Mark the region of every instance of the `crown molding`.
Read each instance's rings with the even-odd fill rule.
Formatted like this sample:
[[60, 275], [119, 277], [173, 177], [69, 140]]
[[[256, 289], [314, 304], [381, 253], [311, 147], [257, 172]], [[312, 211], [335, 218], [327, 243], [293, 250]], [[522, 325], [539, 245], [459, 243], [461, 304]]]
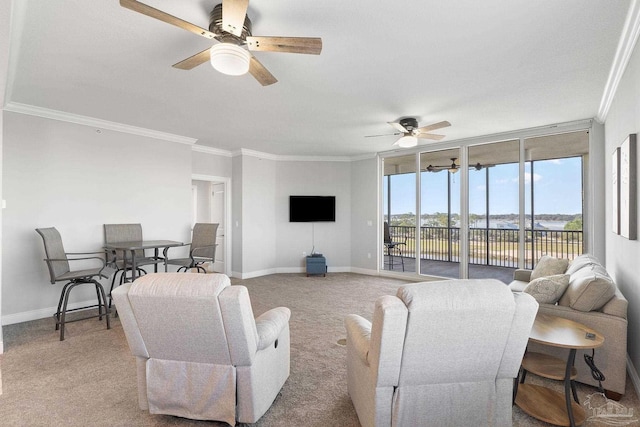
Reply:
[[[242, 148], [232, 153], [232, 157], [243, 156], [247, 156], [271, 160], [278, 161], [317, 162], [321, 161], [328, 162], [350, 162], [356, 160], [361, 160], [360, 156], [356, 157], [342, 156], [315, 156], [293, 155], [276, 155], [272, 154], [249, 149]], [[366, 156], [366, 158], [375, 157], [375, 153]]]
[[197, 145], [192, 145], [192, 151], [221, 156], [226, 157], [233, 157], [233, 153], [231, 151], [205, 146], [199, 145], [195, 144]]
[[359, 161], [377, 158], [378, 157], [378, 153], [366, 153], [368, 154], [359, 155], [350, 157], [351, 161]]
[[178, 143], [192, 145], [196, 143], [197, 139], [158, 131], [104, 120], [86, 116], [30, 105], [14, 102], [10, 102], [5, 105], [4, 110], [17, 113], [41, 117], [49, 119], [78, 124], [101, 129], [105, 129], [120, 132]]
[[86, 116], [15, 102], [10, 102], [5, 105], [4, 110], [12, 112], [83, 125], [100, 129], [104, 129], [190, 145], [192, 151], [225, 157], [248, 156], [276, 161], [319, 162], [349, 162], [375, 158], [378, 154], [372, 153], [355, 156], [315, 156], [293, 155], [277, 155], [244, 148], [232, 152], [227, 150], [200, 145], [196, 145], [197, 139], [119, 123], [104, 120]]
[[627, 15], [614, 58], [604, 90], [596, 118], [600, 123], [604, 123], [618, 88], [621, 79], [627, 67], [629, 60], [633, 53], [640, 31], [640, 6], [637, 0], [632, 0]]

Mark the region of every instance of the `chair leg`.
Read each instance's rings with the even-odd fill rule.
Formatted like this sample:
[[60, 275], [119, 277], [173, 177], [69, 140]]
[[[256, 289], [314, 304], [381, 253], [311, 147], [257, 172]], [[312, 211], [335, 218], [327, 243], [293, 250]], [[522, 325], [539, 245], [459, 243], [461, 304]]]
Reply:
[[[56, 319], [56, 330], [60, 329], [60, 341], [64, 340], [66, 320], [66, 316], [69, 298], [71, 291], [77, 286], [83, 284], [94, 284], [98, 302], [97, 306], [98, 310], [98, 316], [88, 316], [91, 317], [98, 317], [101, 322], [103, 316], [106, 318], [107, 329], [111, 329], [110, 318], [110, 311], [107, 305], [107, 297], [103, 287], [97, 280], [86, 280], [68, 282], [63, 288], [58, 306], [58, 310], [54, 316]], [[94, 306], [87, 306], [86, 308], [96, 307]], [[74, 309], [70, 311], [79, 310], [80, 309]]]
[[[100, 314], [101, 314], [104, 307], [104, 315], [106, 319], [107, 329], [111, 329], [110, 320], [109, 310], [106, 305], [106, 297], [104, 289], [102, 285], [98, 281], [95, 280], [91, 281], [95, 284], [97, 295], [98, 293], [98, 309]], [[100, 315], [98, 320], [102, 320], [102, 314]]]
[[65, 286], [66, 290], [64, 294], [64, 299], [62, 308], [62, 312], [60, 314], [60, 341], [64, 340], [65, 325], [67, 308], [69, 296], [71, 291], [74, 287], [78, 285], [78, 283], [69, 282], [69, 287]]
[[66, 296], [67, 292], [68, 287], [74, 282], [67, 282], [63, 287], [60, 297], [57, 309], [57, 311], [54, 315], [56, 322], [55, 330], [59, 330], [60, 326], [61, 312], [62, 306], [65, 299], [65, 294]]
[[113, 291], [116, 278], [117, 274], [120, 273], [120, 279], [119, 283], [121, 286], [122, 282], [124, 273], [125, 275], [125, 270], [117, 270], [114, 274], [112, 280], [110, 289], [109, 294], [109, 302], [108, 306], [110, 310], [112, 305], [112, 301], [111, 292]]
[[103, 316], [102, 313], [101, 296], [98, 288], [96, 285], [96, 294], [98, 302], [98, 306], [99, 320], [101, 321]]

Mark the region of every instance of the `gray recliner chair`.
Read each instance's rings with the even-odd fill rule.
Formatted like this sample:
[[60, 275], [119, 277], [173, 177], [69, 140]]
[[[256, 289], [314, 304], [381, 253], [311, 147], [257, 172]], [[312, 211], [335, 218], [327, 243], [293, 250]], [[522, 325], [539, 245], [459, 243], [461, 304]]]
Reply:
[[200, 420], [218, 420], [234, 425], [236, 421], [243, 423], [254, 423], [268, 410], [288, 377], [290, 368], [289, 309], [284, 307], [274, 308], [254, 319], [247, 289], [243, 286], [230, 286], [229, 277], [220, 274], [172, 273], [150, 273], [131, 283], [124, 284], [112, 292], [130, 349], [137, 361], [138, 397], [140, 408], [154, 414], [165, 414]]
[[409, 284], [398, 289], [397, 296], [382, 296], [376, 301], [372, 322], [353, 314], [346, 317], [347, 343], [347, 379], [348, 391], [362, 426], [508, 426], [512, 424], [512, 404], [514, 379], [518, 373], [538, 307], [534, 298], [526, 294], [514, 294], [502, 282], [492, 279], [478, 280], [455, 280]]

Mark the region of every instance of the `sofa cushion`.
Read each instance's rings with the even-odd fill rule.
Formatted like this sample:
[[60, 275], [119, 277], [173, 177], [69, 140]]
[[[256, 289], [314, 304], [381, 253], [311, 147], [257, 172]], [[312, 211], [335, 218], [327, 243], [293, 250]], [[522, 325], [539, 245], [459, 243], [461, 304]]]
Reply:
[[540, 303], [555, 304], [564, 293], [568, 286], [570, 276], [567, 274], [559, 274], [550, 276], [542, 277], [533, 280], [524, 288], [523, 292], [530, 294]]
[[587, 312], [601, 309], [615, 294], [616, 290], [615, 284], [601, 266], [591, 268], [582, 268], [570, 276], [569, 286], [559, 301], [559, 305], [568, 306], [576, 310]]
[[542, 277], [555, 275], [560, 274], [564, 274], [567, 269], [568, 265], [568, 259], [559, 259], [544, 255], [539, 260], [531, 274], [530, 280], [533, 280]]
[[572, 274], [583, 268], [588, 266], [592, 267], [596, 265], [601, 265], [598, 259], [592, 255], [588, 254], [582, 254], [574, 259], [569, 265], [566, 271], [566, 274]]

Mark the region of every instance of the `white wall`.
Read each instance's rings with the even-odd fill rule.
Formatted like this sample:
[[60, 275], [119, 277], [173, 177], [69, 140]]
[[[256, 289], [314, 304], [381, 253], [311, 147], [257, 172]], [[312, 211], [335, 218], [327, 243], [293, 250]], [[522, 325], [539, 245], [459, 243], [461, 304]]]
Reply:
[[229, 156], [225, 156], [207, 153], [196, 149], [194, 149], [192, 153], [192, 173], [196, 174], [223, 177], [232, 177], [232, 158]]
[[243, 262], [242, 258], [243, 246], [243, 227], [242, 218], [243, 200], [242, 196], [243, 188], [243, 160], [242, 156], [237, 156], [232, 159], [232, 224], [227, 225], [232, 228], [232, 271], [234, 277], [241, 277], [243, 270]]
[[[303, 252], [310, 254], [315, 244], [315, 251], [325, 255], [329, 271], [349, 271], [351, 264], [351, 218], [352, 212], [351, 163], [336, 161], [278, 161], [276, 178], [275, 221], [277, 233], [277, 245], [275, 249], [277, 256], [276, 265], [284, 271], [304, 271], [305, 266]], [[289, 223], [289, 195], [336, 196], [336, 222]]]
[[[618, 88], [605, 123], [605, 133], [606, 141], [604, 165], [606, 181], [605, 186], [607, 200], [600, 201], [606, 205], [606, 265], [608, 270], [629, 302], [628, 315], [628, 353], [636, 371], [640, 373], [640, 342], [637, 338], [640, 334], [640, 277], [638, 273], [638, 262], [640, 258], [640, 240], [630, 241], [611, 232], [612, 209], [610, 205], [612, 200], [611, 157], [613, 150], [621, 144], [629, 134], [640, 133], [640, 45], [637, 45]], [[636, 167], [640, 166], [636, 158]], [[640, 184], [636, 182], [637, 190]]]
[[211, 222], [211, 193], [212, 191], [211, 182], [207, 181], [193, 180], [191, 185], [196, 187], [197, 196], [197, 200], [196, 207], [197, 211], [195, 215], [195, 222]]
[[276, 191], [276, 161], [264, 158], [242, 155], [242, 231], [243, 235], [242, 242], [242, 277], [247, 277], [271, 273], [276, 266], [276, 240], [281, 238], [276, 233], [275, 195]]
[[[186, 145], [106, 130], [99, 132], [91, 127], [25, 115], [5, 112], [4, 118], [3, 197], [8, 202], [3, 214], [2, 234], [5, 250], [2, 255], [2, 321], [6, 324], [53, 315], [60, 294], [61, 284], [51, 286], [44, 259], [43, 243], [34, 228], [55, 226], [60, 232], [67, 252], [99, 250], [103, 243], [103, 223], [141, 223], [145, 239], [165, 239], [189, 241], [191, 220], [191, 147]], [[89, 289], [72, 297], [73, 302], [95, 299], [95, 291]]]
[[[12, 1], [0, 2], [0, 96], [0, 106], [5, 106], [5, 90], [7, 86], [9, 51], [10, 51], [11, 7]], [[2, 164], [2, 152], [4, 132], [4, 113], [0, 110], [0, 165]], [[3, 354], [3, 340], [2, 325], [0, 321], [0, 354]], [[2, 211], [0, 207], [0, 258], [2, 253], [2, 236], [1, 232], [2, 216]], [[0, 201], [3, 197], [2, 192], [2, 168], [0, 167]], [[0, 292], [0, 319], [2, 314], [2, 293]], [[2, 289], [2, 283], [1, 279], [2, 271], [2, 265], [0, 262], [0, 290]], [[1, 374], [0, 376], [0, 394], [2, 393]]]
[[351, 259], [351, 265], [354, 271], [377, 273], [378, 259], [380, 251], [379, 228], [378, 224], [379, 212], [378, 194], [380, 186], [378, 175], [379, 158], [374, 158], [351, 162], [351, 178], [351, 240], [352, 244]]

